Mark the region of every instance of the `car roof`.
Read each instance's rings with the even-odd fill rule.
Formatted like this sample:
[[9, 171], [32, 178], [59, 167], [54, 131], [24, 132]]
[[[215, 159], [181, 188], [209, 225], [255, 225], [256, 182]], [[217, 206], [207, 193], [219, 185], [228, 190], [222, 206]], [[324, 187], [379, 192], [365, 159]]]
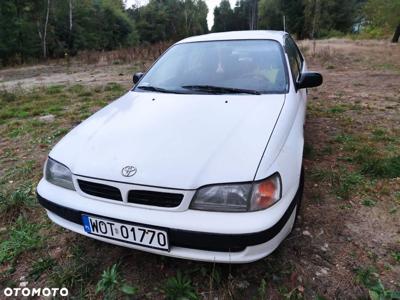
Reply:
[[288, 33], [284, 31], [264, 30], [248, 30], [246, 31], [236, 31], [213, 33], [207, 34], [186, 38], [176, 43], [176, 44], [196, 42], [210, 41], [235, 40], [243, 40], [250, 39], [252, 40], [257, 39], [264, 40], [266, 39], [275, 40], [282, 44], [283, 44], [284, 38]]

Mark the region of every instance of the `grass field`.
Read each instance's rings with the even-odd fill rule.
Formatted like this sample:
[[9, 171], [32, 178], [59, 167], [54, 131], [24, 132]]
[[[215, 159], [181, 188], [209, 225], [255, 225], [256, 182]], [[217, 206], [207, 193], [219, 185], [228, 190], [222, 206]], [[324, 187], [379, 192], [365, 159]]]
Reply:
[[100, 296], [110, 299], [128, 297], [140, 299], [350, 299], [389, 299], [400, 291], [400, 46], [380, 41], [325, 40], [317, 42], [316, 47], [309, 41], [300, 43], [310, 68], [324, 73], [324, 86], [310, 91], [306, 130], [306, 144], [304, 152], [305, 190], [300, 220], [293, 232], [273, 254], [260, 261], [244, 265], [224, 265], [181, 260], [163, 257], [102, 243], [67, 231], [51, 223], [35, 198], [35, 187], [42, 175], [42, 167], [48, 153], [54, 144], [73, 127], [130, 88], [131, 73], [149, 65], [150, 61], [135, 61], [130, 64], [109, 62], [104, 65], [53, 64], [0, 70], [0, 291], [7, 287], [68, 287], [71, 297], [96, 299]]

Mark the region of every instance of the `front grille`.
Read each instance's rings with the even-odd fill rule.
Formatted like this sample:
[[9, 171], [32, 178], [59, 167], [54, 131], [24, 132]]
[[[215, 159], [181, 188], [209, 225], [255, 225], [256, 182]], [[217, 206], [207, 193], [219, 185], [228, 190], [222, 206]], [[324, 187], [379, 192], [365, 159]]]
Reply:
[[82, 191], [87, 194], [107, 199], [116, 200], [122, 201], [121, 191], [117, 188], [112, 186], [91, 182], [80, 180], [78, 180], [79, 186]]
[[163, 207], [175, 207], [179, 206], [183, 198], [183, 194], [170, 193], [156, 192], [152, 191], [136, 190], [131, 190], [128, 194], [128, 202], [133, 203], [147, 205]]

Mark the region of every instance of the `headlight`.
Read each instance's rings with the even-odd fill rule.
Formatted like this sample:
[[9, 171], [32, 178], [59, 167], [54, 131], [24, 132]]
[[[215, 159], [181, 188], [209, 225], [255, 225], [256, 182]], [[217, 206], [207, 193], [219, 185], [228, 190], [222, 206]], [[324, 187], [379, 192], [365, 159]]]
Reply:
[[199, 189], [195, 195], [190, 206], [191, 209], [211, 211], [238, 212], [251, 211], [255, 211], [268, 208], [281, 199], [281, 180], [279, 174], [275, 172], [275, 174], [264, 180], [252, 183], [238, 184], [228, 184], [207, 186]]
[[50, 158], [48, 158], [46, 165], [45, 172], [45, 176], [46, 180], [54, 184], [55, 185], [63, 187], [68, 189], [75, 190], [72, 179], [72, 174], [70, 170], [65, 166], [55, 161]]

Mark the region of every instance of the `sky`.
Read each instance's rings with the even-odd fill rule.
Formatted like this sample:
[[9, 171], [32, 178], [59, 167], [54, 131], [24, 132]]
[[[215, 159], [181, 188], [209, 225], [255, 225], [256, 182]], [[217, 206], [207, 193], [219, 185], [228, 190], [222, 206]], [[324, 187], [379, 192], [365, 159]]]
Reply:
[[[207, 20], [209, 29], [211, 29], [212, 25], [213, 25], [213, 13], [214, 9], [220, 2], [220, 0], [205, 0], [206, 3], [209, 9]], [[145, 0], [125, 0], [127, 9], [128, 8], [130, 7], [134, 4], [137, 3], [143, 5], [144, 5], [149, 1]], [[232, 8], [233, 7], [234, 7], [237, 0], [229, 0]]]

